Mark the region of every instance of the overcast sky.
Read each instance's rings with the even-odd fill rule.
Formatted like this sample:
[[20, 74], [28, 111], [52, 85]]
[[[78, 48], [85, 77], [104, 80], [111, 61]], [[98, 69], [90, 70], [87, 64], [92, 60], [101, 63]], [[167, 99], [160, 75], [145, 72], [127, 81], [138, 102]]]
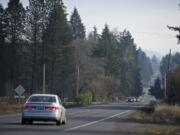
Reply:
[[[177, 45], [177, 39], [175, 38], [176, 32], [170, 31], [167, 27], [167, 25], [174, 26], [180, 26], [180, 9], [178, 6], [180, 0], [64, 0], [64, 3], [67, 9], [68, 17], [72, 14], [73, 9], [75, 6], [78, 10], [82, 20], [86, 28], [86, 31], [89, 32], [93, 30], [94, 25], [96, 25], [100, 34], [106, 22], [109, 25], [111, 29], [119, 29], [117, 30], [122, 31], [125, 29], [129, 30], [134, 38], [137, 46], [147, 50], [154, 51], [164, 55], [169, 52], [169, 49], [172, 49], [173, 52], [180, 52], [180, 45]], [[0, 0], [0, 3], [3, 3], [4, 7], [7, 4], [8, 0]], [[27, 4], [27, 0], [21, 0], [25, 6]]]

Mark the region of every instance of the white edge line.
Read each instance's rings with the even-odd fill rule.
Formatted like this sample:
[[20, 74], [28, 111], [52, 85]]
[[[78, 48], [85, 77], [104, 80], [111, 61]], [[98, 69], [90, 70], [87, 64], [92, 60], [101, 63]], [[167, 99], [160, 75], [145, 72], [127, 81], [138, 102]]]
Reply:
[[67, 129], [61, 132], [66, 132], [78, 129], [79, 128], [85, 127], [88, 126], [101, 122], [115, 117], [119, 115], [122, 115], [129, 112], [129, 111], [130, 110], [126, 111], [113, 115], [106, 118], [105, 118], [95, 121], [81, 125], [71, 128]]

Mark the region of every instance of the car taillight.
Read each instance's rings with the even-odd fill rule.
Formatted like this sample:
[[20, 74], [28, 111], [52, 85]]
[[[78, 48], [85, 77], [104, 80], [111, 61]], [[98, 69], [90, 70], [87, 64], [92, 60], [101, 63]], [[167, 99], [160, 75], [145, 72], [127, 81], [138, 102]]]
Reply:
[[23, 109], [32, 109], [34, 107], [32, 106], [23, 106]]
[[46, 109], [49, 110], [58, 110], [60, 108], [56, 106], [47, 106]]

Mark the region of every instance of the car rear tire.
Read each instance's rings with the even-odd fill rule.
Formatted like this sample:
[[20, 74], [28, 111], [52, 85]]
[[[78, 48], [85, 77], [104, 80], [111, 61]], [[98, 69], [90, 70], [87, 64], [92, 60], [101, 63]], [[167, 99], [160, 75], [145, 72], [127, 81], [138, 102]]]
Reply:
[[62, 124], [62, 120], [58, 120], [57, 122], [56, 120], [56, 125], [61, 125]]
[[56, 120], [56, 125], [64, 125], [66, 122], [66, 115], [62, 113], [61, 112], [61, 116], [59, 120], [57, 122]]
[[67, 120], [66, 117], [66, 115], [64, 115], [64, 120], [63, 118], [62, 124], [65, 125]]
[[21, 120], [21, 124], [23, 125], [27, 124], [27, 120], [23, 118]]
[[33, 124], [33, 120], [28, 120], [28, 124], [32, 125]]

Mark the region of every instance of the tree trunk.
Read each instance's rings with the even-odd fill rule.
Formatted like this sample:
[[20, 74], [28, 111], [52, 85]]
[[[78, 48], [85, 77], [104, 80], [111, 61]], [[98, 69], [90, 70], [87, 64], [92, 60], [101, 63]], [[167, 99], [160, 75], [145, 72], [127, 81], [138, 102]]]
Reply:
[[10, 99], [10, 103], [13, 99], [14, 91], [14, 68], [15, 56], [16, 52], [15, 47], [16, 45], [14, 37], [13, 39], [12, 37], [11, 50], [12, 51], [11, 58], [10, 73], [10, 85], [9, 89], [10, 88], [9, 93]]
[[77, 75], [76, 88], [76, 97], [80, 96], [79, 95], [79, 85], [80, 73], [80, 69], [78, 64], [77, 66]]
[[31, 94], [35, 91], [33, 90], [36, 90], [35, 84], [36, 80], [35, 76], [36, 72], [37, 60], [37, 36], [36, 38], [37, 34], [37, 29], [35, 25], [34, 35], [34, 39], [33, 42], [34, 40], [33, 49], [33, 63], [32, 72], [31, 83], [31, 87], [30, 92]]

